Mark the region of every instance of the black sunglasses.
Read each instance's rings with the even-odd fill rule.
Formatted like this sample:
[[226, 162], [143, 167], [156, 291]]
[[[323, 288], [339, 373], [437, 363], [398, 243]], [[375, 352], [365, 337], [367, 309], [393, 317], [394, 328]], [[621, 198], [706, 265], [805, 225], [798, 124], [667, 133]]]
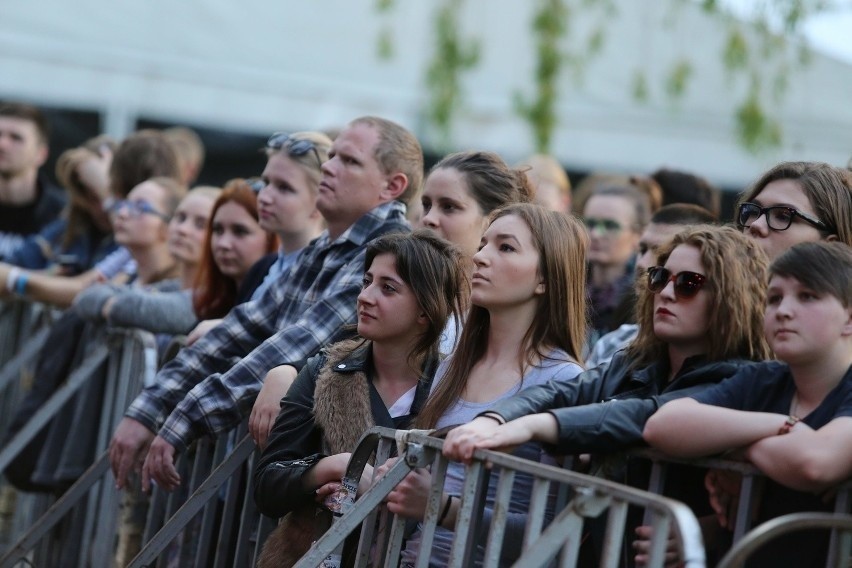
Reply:
[[796, 217], [801, 219], [818, 229], [825, 231], [831, 231], [825, 223], [814, 217], [789, 206], [779, 205], [767, 207], [761, 207], [759, 204], [747, 202], [740, 204], [737, 217], [738, 226], [742, 229], [750, 227], [760, 216], [765, 215], [767, 224], [771, 230], [780, 231], [788, 229]]
[[278, 151], [283, 149], [290, 157], [301, 157], [312, 151], [317, 160], [318, 166], [322, 165], [323, 161], [320, 156], [316, 147], [315, 143], [310, 140], [301, 138], [295, 138], [284, 132], [278, 132], [271, 135], [266, 144], [267, 149]]
[[686, 299], [694, 297], [703, 287], [706, 281], [706, 276], [701, 274], [689, 271], [683, 271], [673, 275], [669, 270], [661, 266], [648, 268], [648, 287], [650, 291], [656, 294], [662, 292], [669, 282], [673, 281], [675, 294], [677, 297]]

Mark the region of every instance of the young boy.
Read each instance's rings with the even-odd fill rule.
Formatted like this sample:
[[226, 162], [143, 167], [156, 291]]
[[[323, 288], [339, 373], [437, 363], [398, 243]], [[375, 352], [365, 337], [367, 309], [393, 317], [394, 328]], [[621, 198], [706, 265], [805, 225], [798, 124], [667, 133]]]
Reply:
[[[836, 242], [799, 243], [776, 259], [771, 267], [764, 326], [768, 343], [782, 363], [766, 362], [749, 366], [718, 385], [691, 398], [678, 399], [663, 406], [646, 424], [644, 438], [653, 446], [675, 456], [696, 457], [737, 449], [770, 478], [762, 495], [757, 523], [791, 512], [830, 510], [830, 503], [824, 502], [818, 494], [852, 477], [852, 292], [852, 248]], [[770, 543], [753, 556], [754, 565], [824, 565], [827, 548], [826, 534], [797, 533]]]

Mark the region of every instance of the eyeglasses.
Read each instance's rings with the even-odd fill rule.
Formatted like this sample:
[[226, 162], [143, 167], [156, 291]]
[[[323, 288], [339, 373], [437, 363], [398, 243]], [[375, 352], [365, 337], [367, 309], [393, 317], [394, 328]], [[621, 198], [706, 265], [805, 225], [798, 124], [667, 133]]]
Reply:
[[674, 282], [674, 291], [676, 296], [680, 298], [686, 299], [694, 297], [703, 287], [706, 281], [706, 276], [701, 274], [689, 271], [683, 271], [673, 275], [669, 270], [661, 266], [648, 268], [648, 289], [655, 294], [662, 292], [669, 282]]
[[825, 223], [814, 217], [804, 213], [792, 207], [780, 205], [767, 207], [761, 207], [759, 204], [748, 202], [740, 204], [737, 219], [738, 226], [742, 229], [748, 228], [764, 214], [766, 217], [767, 226], [772, 230], [781, 231], [788, 229], [796, 216], [815, 227], [823, 231], [831, 231]]
[[620, 232], [623, 228], [621, 224], [617, 221], [610, 219], [584, 218], [583, 222], [590, 232], [596, 230], [604, 234], [614, 234]]
[[260, 178], [252, 178], [245, 181], [253, 192], [258, 193], [266, 186], [265, 182]]
[[142, 200], [117, 200], [108, 205], [107, 210], [111, 213], [116, 214], [121, 210], [126, 208], [130, 217], [136, 218], [144, 214], [152, 215], [158, 217], [164, 221], [169, 222], [170, 216], [160, 212], [153, 205], [146, 201]]
[[291, 157], [301, 157], [312, 151], [317, 159], [318, 167], [322, 165], [323, 161], [320, 156], [316, 146], [314, 142], [310, 140], [301, 138], [295, 138], [284, 132], [278, 132], [271, 135], [267, 142], [266, 148], [277, 151], [283, 149]]

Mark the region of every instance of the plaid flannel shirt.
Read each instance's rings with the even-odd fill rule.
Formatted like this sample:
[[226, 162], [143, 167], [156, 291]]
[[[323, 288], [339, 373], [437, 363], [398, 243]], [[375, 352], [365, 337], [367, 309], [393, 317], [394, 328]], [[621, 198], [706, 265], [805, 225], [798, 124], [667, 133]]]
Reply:
[[360, 219], [332, 243], [326, 232], [304, 249], [287, 275], [268, 289], [259, 299], [234, 308], [219, 325], [161, 369], [153, 385], [144, 389], [125, 414], [155, 431], [162, 425], [159, 434], [180, 451], [200, 435], [222, 432], [238, 424], [250, 410], [268, 371], [275, 366], [303, 361], [322, 347], [342, 326], [356, 322], [356, 299], [362, 284], [366, 243], [388, 232], [409, 230], [402, 203], [392, 202], [378, 206]]

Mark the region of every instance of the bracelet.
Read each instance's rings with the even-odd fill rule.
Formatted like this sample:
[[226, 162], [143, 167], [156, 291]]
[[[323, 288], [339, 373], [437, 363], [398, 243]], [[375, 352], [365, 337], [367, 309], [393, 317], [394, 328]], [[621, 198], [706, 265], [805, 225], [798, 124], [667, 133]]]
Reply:
[[500, 425], [504, 425], [506, 422], [502, 417], [497, 414], [493, 412], [488, 412], [481, 414], [476, 417], [484, 417], [489, 418], [496, 421]]
[[453, 499], [453, 495], [449, 495], [443, 509], [437, 521], [437, 525], [440, 526], [445, 519], [449, 512], [451, 508], [451, 504]]
[[5, 285], [8, 292], [13, 293], [15, 292], [15, 285], [18, 278], [22, 271], [19, 267], [12, 267], [9, 271], [7, 277]]
[[26, 288], [30, 277], [27, 272], [21, 271], [17, 277], [15, 283], [15, 288], [14, 292], [19, 296], [24, 296], [26, 293]]
[[788, 434], [792, 429], [801, 419], [793, 415], [789, 415], [786, 419], [784, 423], [778, 431], [778, 435]]

